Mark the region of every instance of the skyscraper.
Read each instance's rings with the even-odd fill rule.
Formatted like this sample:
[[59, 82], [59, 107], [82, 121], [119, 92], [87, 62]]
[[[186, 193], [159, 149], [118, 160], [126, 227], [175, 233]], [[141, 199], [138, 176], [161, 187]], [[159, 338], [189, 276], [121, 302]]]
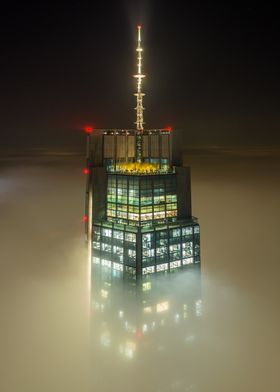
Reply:
[[138, 279], [143, 275], [173, 270], [194, 264], [200, 263], [200, 231], [197, 219], [192, 216], [191, 199], [190, 168], [172, 165], [172, 130], [168, 128], [164, 129], [144, 129], [144, 116], [142, 83], [145, 76], [142, 72], [143, 50], [141, 43], [141, 26], [138, 26], [137, 63], [137, 72], [135, 76], [137, 82], [136, 101], [136, 129], [95, 129], [87, 128], [87, 170], [86, 213], [85, 217], [87, 238], [92, 245], [92, 262]]

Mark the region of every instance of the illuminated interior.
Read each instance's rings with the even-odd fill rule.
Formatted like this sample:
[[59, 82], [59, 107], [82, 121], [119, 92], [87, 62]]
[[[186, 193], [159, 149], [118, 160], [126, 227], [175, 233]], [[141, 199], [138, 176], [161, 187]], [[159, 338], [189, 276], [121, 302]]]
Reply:
[[177, 215], [176, 175], [135, 176], [115, 175], [108, 175], [107, 198], [107, 220], [124, 224], [139, 225], [147, 225], [156, 222], [161, 222], [172, 221], [176, 219]]

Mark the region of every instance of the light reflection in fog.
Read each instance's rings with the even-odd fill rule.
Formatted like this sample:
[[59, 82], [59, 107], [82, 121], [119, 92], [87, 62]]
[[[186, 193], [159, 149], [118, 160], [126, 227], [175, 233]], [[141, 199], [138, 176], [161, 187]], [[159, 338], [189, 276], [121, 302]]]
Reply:
[[[183, 272], [145, 277], [143, 282], [136, 285], [134, 281], [125, 280], [121, 273], [116, 277], [109, 268], [99, 265], [93, 265], [92, 274], [92, 305], [93, 313], [92, 318], [93, 338], [96, 342], [96, 333], [100, 334], [100, 343], [102, 347], [109, 348], [114, 353], [131, 360], [139, 355], [143, 359], [152, 351], [164, 350], [168, 343], [168, 338], [172, 333], [180, 344], [192, 341], [190, 337], [196, 335], [192, 323], [202, 316], [202, 309], [200, 269], [197, 265], [191, 270]], [[186, 339], [186, 328], [193, 330]]]

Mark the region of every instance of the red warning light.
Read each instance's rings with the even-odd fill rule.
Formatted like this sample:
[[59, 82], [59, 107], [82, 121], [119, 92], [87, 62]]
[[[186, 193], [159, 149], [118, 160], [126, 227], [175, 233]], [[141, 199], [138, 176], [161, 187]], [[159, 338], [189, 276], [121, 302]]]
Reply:
[[165, 128], [163, 129], [166, 130], [170, 132], [173, 131], [173, 127], [169, 126], [168, 126]]
[[140, 25], [138, 25], [138, 28], [141, 29], [143, 27]]
[[89, 126], [86, 126], [84, 129], [85, 133], [90, 134], [93, 132], [93, 127]]
[[88, 222], [88, 215], [84, 215], [82, 220], [84, 221], [82, 222]]
[[142, 338], [143, 334], [141, 330], [139, 329], [136, 330], [136, 335], [138, 338]]
[[87, 175], [91, 172], [90, 171], [88, 168], [84, 168], [83, 171], [84, 174]]

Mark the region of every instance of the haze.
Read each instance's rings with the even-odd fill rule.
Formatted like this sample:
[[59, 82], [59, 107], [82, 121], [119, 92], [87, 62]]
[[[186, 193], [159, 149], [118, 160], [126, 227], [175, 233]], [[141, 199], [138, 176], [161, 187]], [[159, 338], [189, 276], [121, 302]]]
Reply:
[[[135, 305], [125, 289], [110, 285], [103, 292], [96, 275], [90, 290], [90, 268], [84, 240], [82, 219], [84, 203], [84, 156], [49, 152], [17, 156], [5, 155], [1, 160], [0, 182], [1, 234], [1, 365], [0, 390], [9, 392], [90, 391], [228, 391], [276, 391], [280, 389], [279, 370], [279, 236], [280, 158], [278, 149], [264, 149], [209, 148], [185, 151], [184, 164], [192, 165], [192, 194], [194, 215], [199, 217], [201, 229], [202, 263], [201, 280], [197, 270], [173, 275], [169, 281], [159, 280], [153, 287], [154, 304], [169, 301], [169, 308], [157, 314], [146, 327], [142, 325], [142, 301], [135, 301]], [[131, 332], [134, 323], [140, 326], [140, 331]], [[106, 306], [100, 307], [101, 296]]]

